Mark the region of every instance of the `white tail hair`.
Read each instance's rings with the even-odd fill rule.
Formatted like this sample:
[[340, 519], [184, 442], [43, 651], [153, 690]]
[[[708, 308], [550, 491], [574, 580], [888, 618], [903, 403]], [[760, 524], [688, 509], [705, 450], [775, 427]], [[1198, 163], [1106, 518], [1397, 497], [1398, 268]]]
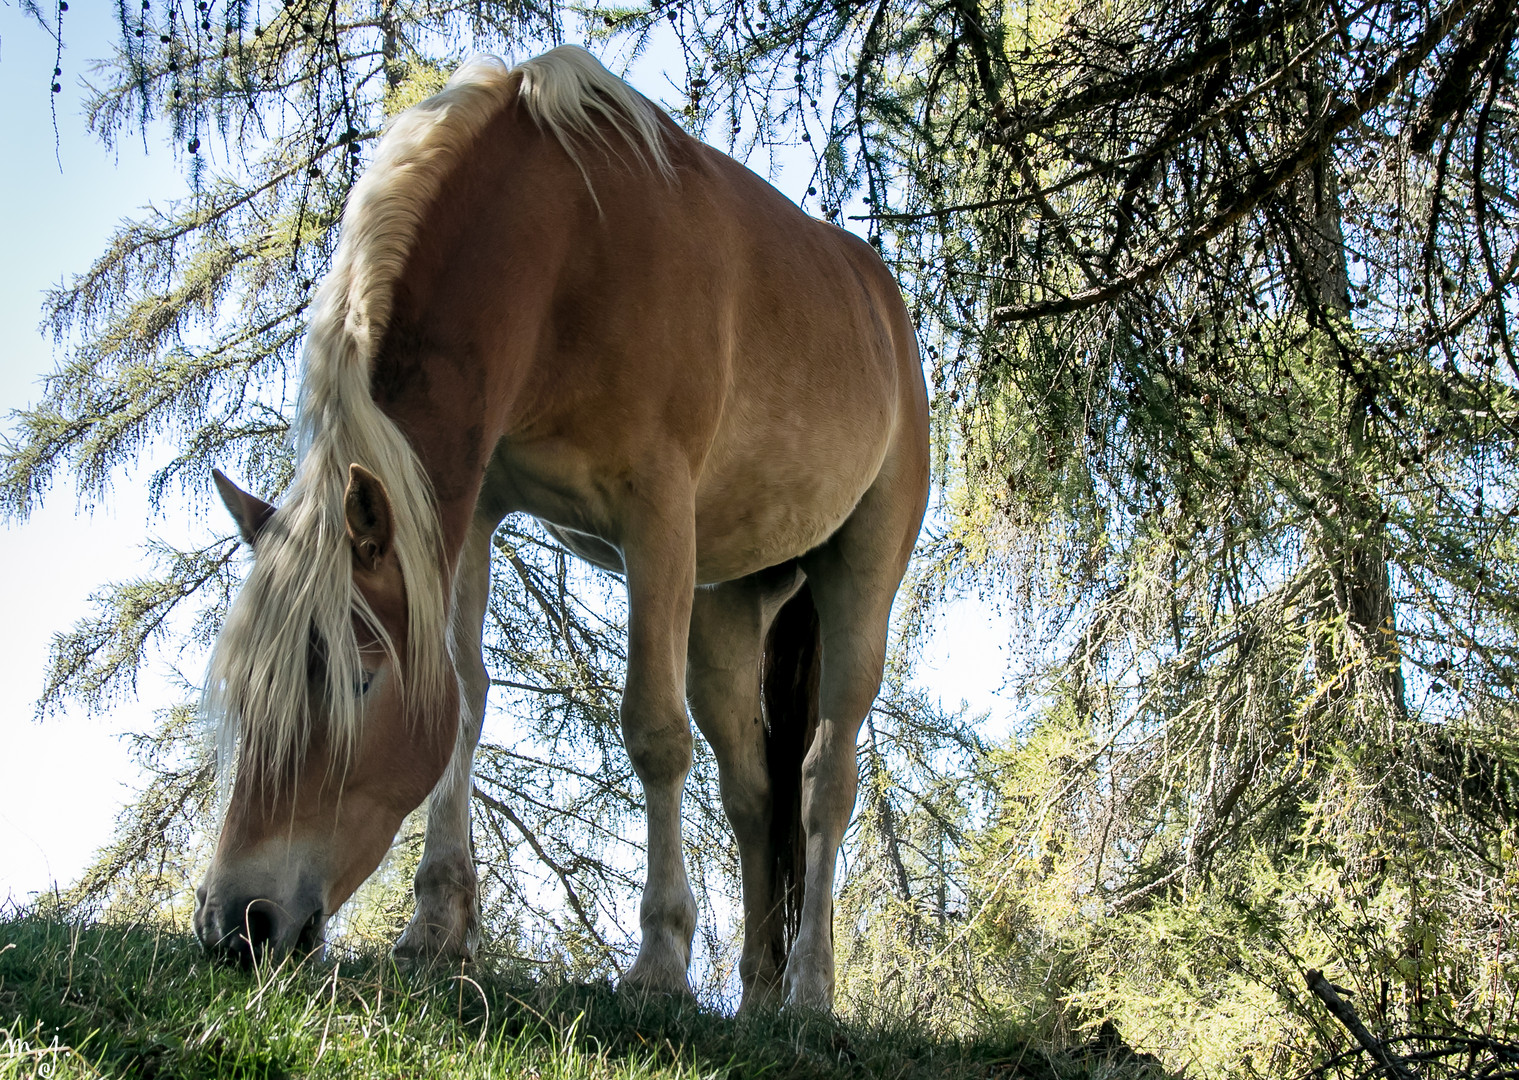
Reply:
[[393, 507], [394, 547], [406, 584], [409, 624], [403, 693], [412, 717], [458, 680], [448, 645], [449, 610], [443, 544], [431, 482], [406, 437], [370, 396], [370, 371], [390, 317], [394, 290], [421, 225], [447, 175], [467, 156], [475, 139], [515, 92], [537, 124], [554, 136], [585, 176], [577, 145], [597, 141], [610, 150], [609, 127], [648, 165], [673, 176], [656, 108], [582, 49], [564, 45], [510, 70], [493, 57], [472, 58], [459, 67], [443, 91], [397, 116], [347, 203], [333, 265], [314, 298], [293, 433], [299, 465], [287, 497], [259, 534], [254, 564], [213, 649], [203, 698], [204, 713], [218, 724], [218, 761], [227, 780], [240, 734], [244, 762], [257, 762], [266, 777], [279, 778], [303, 752], [313, 728], [312, 700], [320, 701], [336, 767], [344, 765], [361, 731], [361, 661], [352, 623], [355, 617], [368, 623], [400, 661], [354, 583], [343, 499], [350, 463], [360, 463], [383, 482]]

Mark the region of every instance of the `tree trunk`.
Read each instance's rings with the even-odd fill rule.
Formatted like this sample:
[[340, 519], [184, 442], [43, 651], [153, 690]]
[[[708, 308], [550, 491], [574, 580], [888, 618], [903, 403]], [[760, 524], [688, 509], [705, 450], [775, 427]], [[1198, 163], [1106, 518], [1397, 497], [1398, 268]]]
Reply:
[[[1325, 698], [1358, 701], [1393, 725], [1407, 718], [1406, 694], [1397, 633], [1386, 535], [1379, 504], [1364, 477], [1368, 413], [1374, 401], [1364, 381], [1342, 373], [1351, 383], [1345, 387], [1350, 404], [1341, 441], [1342, 472], [1338, 489], [1327, 492], [1331, 515], [1318, 521], [1317, 546], [1327, 572], [1321, 598], [1345, 624], [1345, 635], [1332, 647], [1321, 647], [1318, 666], [1321, 678], [1332, 671], [1341, 682]], [[1299, 194], [1301, 233], [1298, 242], [1310, 302], [1327, 325], [1344, 330], [1346, 343], [1351, 342], [1349, 281], [1337, 179], [1332, 163], [1322, 159], [1302, 180]], [[1339, 363], [1341, 373], [1357, 362]]]

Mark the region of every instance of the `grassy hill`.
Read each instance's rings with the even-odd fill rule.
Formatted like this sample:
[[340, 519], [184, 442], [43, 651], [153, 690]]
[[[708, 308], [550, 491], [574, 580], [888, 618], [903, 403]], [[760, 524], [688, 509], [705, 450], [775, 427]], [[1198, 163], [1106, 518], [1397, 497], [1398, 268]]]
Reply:
[[0, 1077], [105, 1077], [282, 1080], [299, 1077], [391, 1078], [520, 1077], [535, 1080], [856, 1077], [1064, 1080], [1079, 1077], [1160, 1077], [1159, 1070], [1123, 1050], [1105, 1053], [1093, 1048], [1055, 1056], [1041, 1052], [1012, 1034], [969, 1041], [935, 1039], [904, 1022], [892, 1031], [785, 1013], [736, 1020], [689, 1003], [620, 993], [607, 986], [540, 983], [518, 970], [481, 965], [462, 971], [406, 976], [382, 954], [339, 961], [311, 961], [251, 975], [208, 964], [191, 938], [152, 927], [75, 925], [37, 913], [15, 912], [0, 918]]

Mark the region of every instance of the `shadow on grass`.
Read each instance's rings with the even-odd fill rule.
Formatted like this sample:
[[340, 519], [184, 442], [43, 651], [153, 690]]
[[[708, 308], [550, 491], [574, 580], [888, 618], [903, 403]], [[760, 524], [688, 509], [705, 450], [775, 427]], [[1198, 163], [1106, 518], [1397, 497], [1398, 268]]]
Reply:
[[389, 1078], [481, 1077], [553, 1080], [713, 1077], [725, 1080], [855, 1077], [1065, 1080], [1078, 1077], [1159, 1078], [1162, 1071], [1125, 1047], [1095, 1044], [1065, 1055], [1046, 1055], [1012, 1034], [965, 1040], [935, 1038], [907, 1023], [870, 1026], [785, 1012], [733, 1018], [681, 1000], [619, 992], [609, 986], [538, 982], [521, 970], [484, 964], [464, 970], [398, 971], [386, 955], [297, 963], [247, 974], [209, 964], [189, 936], [147, 926], [75, 925], [35, 912], [0, 913], [0, 1076], [280, 1079], [300, 1077]]

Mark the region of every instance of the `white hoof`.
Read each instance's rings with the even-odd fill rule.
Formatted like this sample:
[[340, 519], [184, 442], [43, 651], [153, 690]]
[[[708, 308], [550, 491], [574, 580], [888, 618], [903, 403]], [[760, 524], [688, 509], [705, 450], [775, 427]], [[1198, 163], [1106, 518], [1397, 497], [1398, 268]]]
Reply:
[[649, 993], [667, 994], [685, 997], [693, 996], [687, 976], [686, 965], [673, 950], [651, 950], [646, 945], [633, 965], [624, 976], [621, 984], [623, 988]]
[[476, 880], [473, 866], [434, 866], [419, 872], [416, 887], [416, 909], [410, 922], [392, 950], [398, 960], [422, 962], [452, 962], [473, 960], [479, 941], [479, 919], [475, 887]]

